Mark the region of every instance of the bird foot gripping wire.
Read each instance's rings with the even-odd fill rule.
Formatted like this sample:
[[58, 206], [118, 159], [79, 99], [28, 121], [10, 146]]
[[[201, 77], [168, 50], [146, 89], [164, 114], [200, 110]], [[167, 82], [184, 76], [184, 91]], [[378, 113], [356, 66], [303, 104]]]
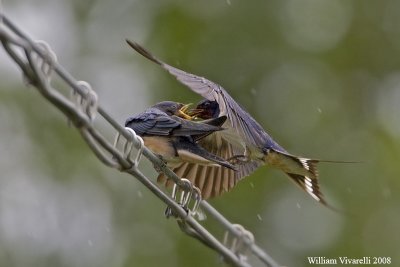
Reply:
[[233, 226], [239, 233], [239, 235], [234, 235], [231, 236], [229, 232], [227, 230], [225, 233], [223, 241], [223, 244], [228, 248], [240, 258], [240, 260], [245, 261], [247, 260], [247, 255], [249, 251], [249, 244], [253, 244], [255, 242], [254, 237], [254, 235], [249, 231], [245, 229], [242, 225], [238, 224], [233, 224]]
[[[144, 146], [144, 142], [142, 138], [135, 133], [135, 131], [128, 127], [125, 127], [125, 130], [129, 132], [131, 136], [131, 138], [130, 139], [126, 139], [124, 143], [123, 144], [122, 153], [123, 151], [123, 157], [127, 159], [131, 164], [132, 162], [132, 168], [136, 168], [138, 166], [143, 154]], [[121, 138], [121, 134], [122, 133], [118, 132], [115, 138], [114, 145], [116, 149]], [[135, 140], [139, 145], [137, 152], [135, 156], [133, 156], [134, 154], [133, 149]]]
[[[201, 197], [201, 193], [200, 189], [194, 186], [188, 179], [182, 178], [180, 181], [180, 185], [174, 184], [171, 197], [188, 213], [188, 215], [194, 216], [196, 215], [200, 217], [201, 220], [201, 216], [204, 216], [200, 210], [199, 212], [199, 206], [202, 199]], [[172, 216], [176, 217], [176, 216], [170, 206], [166, 208], [165, 215], [168, 218]]]

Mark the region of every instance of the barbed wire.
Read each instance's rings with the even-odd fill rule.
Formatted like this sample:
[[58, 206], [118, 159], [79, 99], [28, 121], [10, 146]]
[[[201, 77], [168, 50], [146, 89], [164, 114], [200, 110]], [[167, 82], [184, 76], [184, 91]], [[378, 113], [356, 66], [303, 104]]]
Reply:
[[[163, 161], [144, 146], [143, 141], [133, 130], [123, 127], [99, 105], [97, 95], [88, 82], [78, 81], [58, 63], [56, 55], [45, 41], [35, 41], [22, 31], [9, 19], [5, 16], [0, 5], [0, 40], [5, 50], [20, 68], [23, 73], [25, 81], [30, 85], [36, 87], [41, 94], [67, 117], [70, 123], [76, 127], [90, 148], [101, 161], [108, 166], [130, 174], [135, 177], [155, 195], [168, 206], [167, 215], [176, 217], [179, 226], [183, 232], [195, 238], [219, 253], [225, 261], [233, 265], [246, 267], [251, 266], [247, 260], [247, 255], [251, 253], [267, 266], [275, 267], [279, 265], [261, 248], [255, 242], [253, 234], [240, 225], [233, 224], [207, 202], [201, 199], [200, 194], [194, 186], [185, 179], [179, 178], [167, 167]], [[152, 163], [157, 171], [165, 173], [175, 184], [173, 190], [174, 196], [170, 197], [140, 171], [138, 166], [143, 154]], [[225, 228], [226, 232], [222, 242], [215, 237], [194, 218], [199, 206]], [[113, 143], [108, 140], [93, 124], [97, 113], [118, 132]], [[50, 84], [54, 73], [72, 89], [70, 96], [65, 96]]]

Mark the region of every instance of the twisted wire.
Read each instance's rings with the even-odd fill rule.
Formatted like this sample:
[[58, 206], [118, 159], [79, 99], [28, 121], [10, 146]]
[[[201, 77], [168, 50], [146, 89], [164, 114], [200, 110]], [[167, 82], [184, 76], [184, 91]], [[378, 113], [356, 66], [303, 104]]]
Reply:
[[[45, 41], [35, 41], [20, 29], [9, 19], [3, 14], [0, 6], [0, 40], [5, 50], [20, 68], [27, 83], [33, 86], [51, 103], [61, 111], [78, 130], [85, 141], [101, 162], [108, 166], [133, 175], [138, 180], [167, 205], [173, 215], [177, 218], [178, 224], [183, 232], [195, 238], [216, 251], [229, 263], [234, 266], [251, 266], [246, 259], [248, 254], [252, 254], [267, 266], [279, 266], [267, 253], [256, 244], [252, 233], [240, 226], [233, 224], [207, 202], [199, 199], [199, 195], [193, 187], [187, 193], [187, 181], [176, 176], [171, 170], [167, 168], [164, 162], [143, 145], [143, 141], [135, 132], [122, 126], [99, 105], [99, 101], [96, 93], [87, 82], [77, 80], [58, 63], [56, 55]], [[182, 190], [186, 205], [176, 202], [175, 198], [168, 195], [142, 173], [138, 167], [142, 155], [152, 162], [158, 171], [165, 173], [169, 178], [173, 180], [178, 188]], [[226, 231], [223, 243], [215, 237], [193, 217], [198, 205], [215, 220], [219, 222]], [[110, 142], [93, 124], [97, 113], [116, 130], [117, 136], [114, 142]], [[51, 85], [51, 79], [55, 72], [72, 90], [70, 97], [65, 96]], [[193, 210], [188, 209], [189, 197], [195, 198], [195, 203], [191, 205]], [[124, 143], [122, 149], [117, 148], [120, 142]]]

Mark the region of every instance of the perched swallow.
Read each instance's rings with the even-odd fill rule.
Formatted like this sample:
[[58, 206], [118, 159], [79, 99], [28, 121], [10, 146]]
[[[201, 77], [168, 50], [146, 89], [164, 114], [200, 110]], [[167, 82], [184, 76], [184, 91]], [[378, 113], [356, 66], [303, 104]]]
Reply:
[[184, 115], [181, 111], [186, 109], [186, 105], [170, 101], [163, 101], [147, 109], [143, 112], [126, 120], [125, 126], [134, 130], [136, 134], [142, 137], [145, 145], [147, 147], [162, 158], [170, 168], [174, 168], [183, 162], [187, 163], [198, 164], [202, 166], [211, 166], [219, 168], [224, 167], [234, 171], [235, 167], [224, 159], [209, 152], [197, 144], [196, 142], [217, 131], [224, 130], [220, 127], [225, 121], [227, 116], [219, 116], [208, 121], [208, 123], [204, 122], [196, 122], [180, 118]]
[[228, 170], [223, 174], [213, 167], [201, 166], [191, 163], [182, 163], [173, 170], [177, 175], [189, 179], [202, 190], [207, 190], [203, 194], [204, 198], [218, 195], [229, 190], [241, 179], [247, 176], [264, 164], [280, 169], [284, 172], [302, 189], [314, 199], [324, 205], [328, 206], [320, 190], [316, 165], [320, 160], [312, 159], [291, 155], [275, 141], [271, 137], [253, 117], [246, 111], [219, 85], [205, 78], [191, 74], [164, 63], [155, 57], [137, 43], [127, 40], [127, 42], [132, 48], [145, 57], [161, 66], [190, 89], [205, 98], [196, 108], [198, 117], [208, 119], [220, 116], [228, 116], [223, 126], [227, 131], [216, 132], [199, 141], [199, 144], [207, 150], [223, 158], [240, 161], [237, 172]]

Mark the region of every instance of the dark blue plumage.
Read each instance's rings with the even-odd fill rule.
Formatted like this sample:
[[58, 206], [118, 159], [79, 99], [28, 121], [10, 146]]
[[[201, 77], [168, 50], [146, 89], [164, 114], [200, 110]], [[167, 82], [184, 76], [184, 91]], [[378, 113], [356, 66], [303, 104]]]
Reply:
[[233, 170], [236, 168], [225, 160], [209, 152], [197, 144], [196, 142], [217, 131], [224, 130], [219, 126], [226, 120], [226, 116], [220, 116], [210, 121], [210, 124], [198, 122], [194, 122], [183, 119], [178, 116], [180, 109], [185, 105], [170, 101], [163, 101], [147, 109], [143, 112], [134, 116], [128, 118], [124, 125], [134, 130], [136, 134], [142, 137], [146, 146], [165, 160], [170, 167], [174, 167], [183, 162], [189, 162], [203, 165], [218, 166], [222, 166]]
[[[199, 144], [209, 151], [227, 159], [236, 159], [240, 171], [226, 175], [216, 172], [210, 167], [199, 170], [195, 164], [182, 164], [174, 169], [177, 174], [189, 179], [199, 187], [207, 190], [206, 196], [218, 195], [229, 190], [241, 179], [247, 176], [264, 164], [280, 169], [286, 173], [291, 179], [313, 198], [322, 204], [327, 205], [319, 188], [318, 175], [316, 167], [318, 160], [310, 159], [291, 155], [271, 137], [253, 117], [230, 96], [224, 88], [208, 79], [180, 70], [161, 61], [155, 57], [137, 43], [127, 40], [128, 44], [140, 54], [161, 66], [190, 89], [205, 98], [197, 105], [196, 110], [203, 110], [197, 114], [199, 118], [206, 119], [224, 115], [228, 117], [223, 126], [228, 129], [223, 132], [217, 132], [201, 140]], [[211, 174], [204, 178], [205, 173]], [[231, 181], [234, 176], [234, 182]]]

